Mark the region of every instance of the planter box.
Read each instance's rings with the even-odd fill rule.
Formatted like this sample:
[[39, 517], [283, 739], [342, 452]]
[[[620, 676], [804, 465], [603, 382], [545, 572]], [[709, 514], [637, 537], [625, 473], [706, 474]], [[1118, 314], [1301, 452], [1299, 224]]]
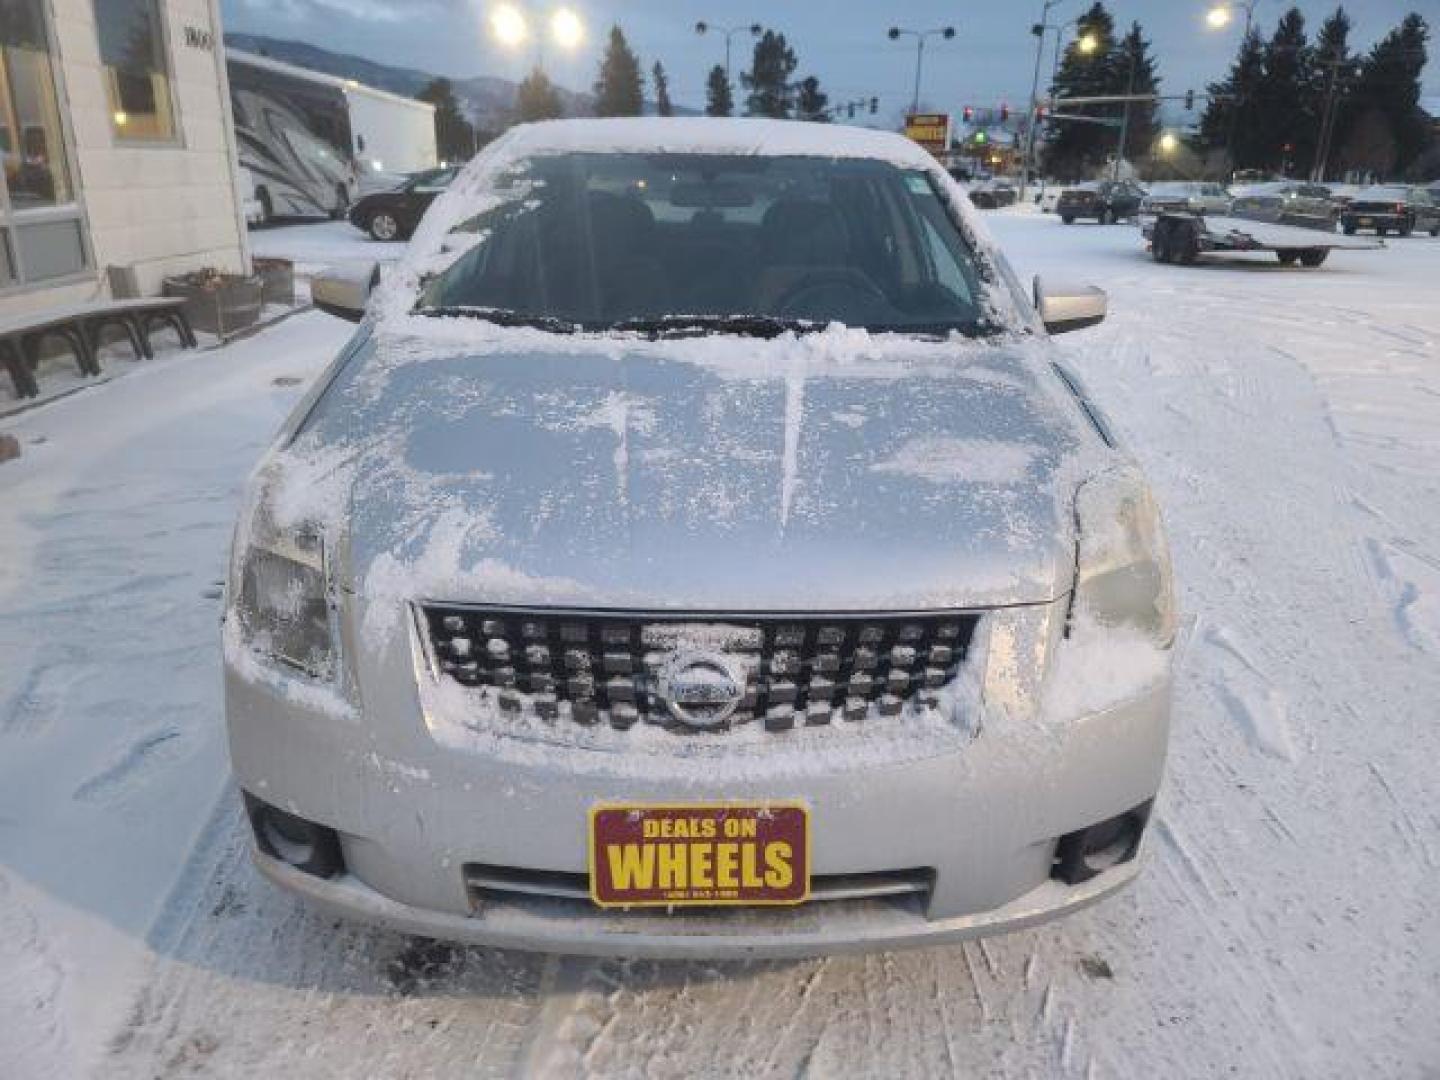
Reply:
[[261, 279], [264, 303], [293, 307], [295, 303], [294, 274], [293, 262], [287, 259], [257, 257], [252, 260], [255, 273]]
[[259, 317], [264, 303], [263, 285], [259, 277], [227, 276], [215, 285], [204, 285], [181, 278], [165, 278], [163, 284], [164, 295], [186, 298], [185, 312], [195, 330], [212, 333], [224, 339], [254, 324]]

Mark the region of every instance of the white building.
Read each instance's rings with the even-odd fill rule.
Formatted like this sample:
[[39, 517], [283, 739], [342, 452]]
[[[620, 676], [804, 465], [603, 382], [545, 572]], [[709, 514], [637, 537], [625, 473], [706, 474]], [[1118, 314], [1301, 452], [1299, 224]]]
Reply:
[[249, 263], [245, 229], [237, 197], [236, 166], [218, 0], [0, 0], [0, 154], [4, 164], [0, 191], [0, 315], [105, 296], [108, 268], [130, 270], [143, 293], [158, 293], [162, 276], [204, 267], [240, 272]]

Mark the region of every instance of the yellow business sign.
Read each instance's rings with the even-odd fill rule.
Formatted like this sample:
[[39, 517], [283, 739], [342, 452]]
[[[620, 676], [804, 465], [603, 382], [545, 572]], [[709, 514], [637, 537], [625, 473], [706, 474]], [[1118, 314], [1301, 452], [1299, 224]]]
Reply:
[[951, 119], [948, 114], [926, 113], [916, 113], [906, 115], [905, 126], [905, 135], [934, 154], [942, 154], [949, 149]]

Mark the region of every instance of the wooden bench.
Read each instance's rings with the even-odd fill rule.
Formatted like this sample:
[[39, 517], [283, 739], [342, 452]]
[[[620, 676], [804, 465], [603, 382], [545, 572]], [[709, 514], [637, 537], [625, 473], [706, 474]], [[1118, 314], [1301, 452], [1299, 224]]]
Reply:
[[0, 361], [9, 372], [18, 397], [35, 397], [40, 392], [34, 372], [38, 364], [40, 347], [45, 338], [58, 337], [67, 343], [83, 375], [99, 375], [98, 353], [103, 332], [110, 327], [119, 328], [129, 340], [137, 360], [153, 358], [151, 335], [155, 329], [167, 326], [175, 330], [183, 348], [196, 347], [197, 339], [184, 311], [185, 299], [175, 297], [160, 297], [93, 302], [51, 309], [31, 314], [0, 318]]

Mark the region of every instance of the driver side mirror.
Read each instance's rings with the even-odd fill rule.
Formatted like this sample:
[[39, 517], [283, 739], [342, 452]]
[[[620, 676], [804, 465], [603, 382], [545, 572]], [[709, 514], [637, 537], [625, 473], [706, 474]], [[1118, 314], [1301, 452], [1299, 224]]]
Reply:
[[379, 282], [379, 263], [369, 263], [358, 266], [330, 267], [311, 278], [311, 296], [313, 305], [323, 312], [351, 322], [359, 323], [363, 319], [370, 294]]
[[1106, 318], [1108, 303], [1107, 294], [1099, 287], [1084, 285], [1050, 285], [1037, 275], [1033, 284], [1034, 305], [1048, 333], [1054, 335], [1087, 328], [1096, 325]]

